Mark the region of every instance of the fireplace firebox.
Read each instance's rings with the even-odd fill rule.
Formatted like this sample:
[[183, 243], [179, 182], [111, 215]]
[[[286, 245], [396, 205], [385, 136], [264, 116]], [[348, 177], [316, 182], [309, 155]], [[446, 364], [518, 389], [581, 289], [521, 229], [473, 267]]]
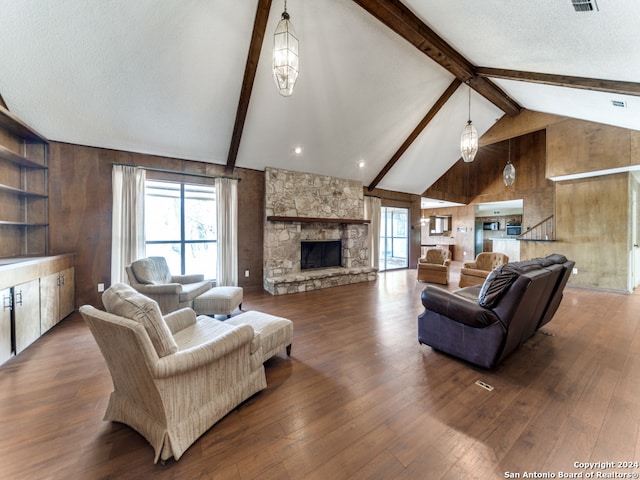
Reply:
[[332, 241], [301, 241], [301, 270], [309, 269], [339, 267], [342, 265], [341, 258], [342, 249], [341, 240], [336, 240]]

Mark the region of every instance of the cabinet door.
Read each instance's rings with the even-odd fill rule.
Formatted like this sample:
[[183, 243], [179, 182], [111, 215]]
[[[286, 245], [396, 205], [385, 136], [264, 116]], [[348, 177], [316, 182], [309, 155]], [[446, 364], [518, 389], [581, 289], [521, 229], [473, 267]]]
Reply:
[[66, 269], [60, 273], [59, 298], [59, 306], [58, 321], [64, 318], [74, 311], [75, 306], [74, 287], [74, 267]]
[[38, 279], [21, 284], [14, 287], [14, 315], [15, 327], [16, 355], [23, 350], [40, 336], [40, 281]]
[[59, 317], [59, 274], [55, 273], [47, 276], [40, 279], [40, 307], [41, 333], [44, 333], [58, 323]]
[[7, 289], [0, 291], [0, 295], [2, 303], [0, 313], [0, 364], [3, 363], [11, 357], [12, 353], [11, 323], [12, 295], [11, 289]]

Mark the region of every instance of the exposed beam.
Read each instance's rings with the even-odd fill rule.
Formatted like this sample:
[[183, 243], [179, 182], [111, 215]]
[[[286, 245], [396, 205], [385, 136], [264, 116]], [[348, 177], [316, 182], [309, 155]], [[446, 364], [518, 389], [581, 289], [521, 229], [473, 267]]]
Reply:
[[477, 74], [483, 77], [488, 77], [529, 82], [565, 87], [607, 92], [617, 94], [640, 96], [640, 83], [571, 76], [531, 72], [483, 67], [476, 67]]
[[475, 66], [471, 63], [425, 24], [403, 4], [398, 0], [352, 0], [399, 35], [413, 45], [463, 82], [467, 83], [477, 92], [510, 116], [516, 116], [522, 108], [503, 91], [489, 80], [476, 75]]
[[248, 109], [264, 36], [271, 6], [272, 0], [258, 0], [258, 3], [250, 45], [246, 63], [240, 96], [226, 166], [226, 173], [232, 173], [234, 169]]
[[385, 166], [375, 178], [368, 187], [368, 191], [372, 191], [395, 164], [403, 154], [435, 116], [462, 83], [459, 79], [456, 78], [439, 98], [429, 111], [387, 163]]

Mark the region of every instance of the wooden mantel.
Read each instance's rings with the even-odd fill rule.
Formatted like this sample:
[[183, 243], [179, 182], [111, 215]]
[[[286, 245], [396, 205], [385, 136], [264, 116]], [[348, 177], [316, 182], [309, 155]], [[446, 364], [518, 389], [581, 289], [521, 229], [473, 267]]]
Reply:
[[267, 216], [267, 221], [274, 222], [289, 222], [312, 223], [328, 223], [351, 224], [369, 224], [371, 220], [357, 219], [326, 218], [310, 217], [304, 217], [282, 216]]

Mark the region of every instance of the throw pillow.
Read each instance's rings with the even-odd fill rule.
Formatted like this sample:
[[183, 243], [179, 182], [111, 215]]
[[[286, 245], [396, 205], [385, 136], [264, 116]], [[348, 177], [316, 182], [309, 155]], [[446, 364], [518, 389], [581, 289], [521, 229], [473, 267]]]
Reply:
[[478, 302], [480, 306], [487, 308], [491, 308], [496, 305], [499, 300], [519, 275], [519, 272], [509, 264], [506, 264], [491, 271], [485, 280], [478, 295]]

